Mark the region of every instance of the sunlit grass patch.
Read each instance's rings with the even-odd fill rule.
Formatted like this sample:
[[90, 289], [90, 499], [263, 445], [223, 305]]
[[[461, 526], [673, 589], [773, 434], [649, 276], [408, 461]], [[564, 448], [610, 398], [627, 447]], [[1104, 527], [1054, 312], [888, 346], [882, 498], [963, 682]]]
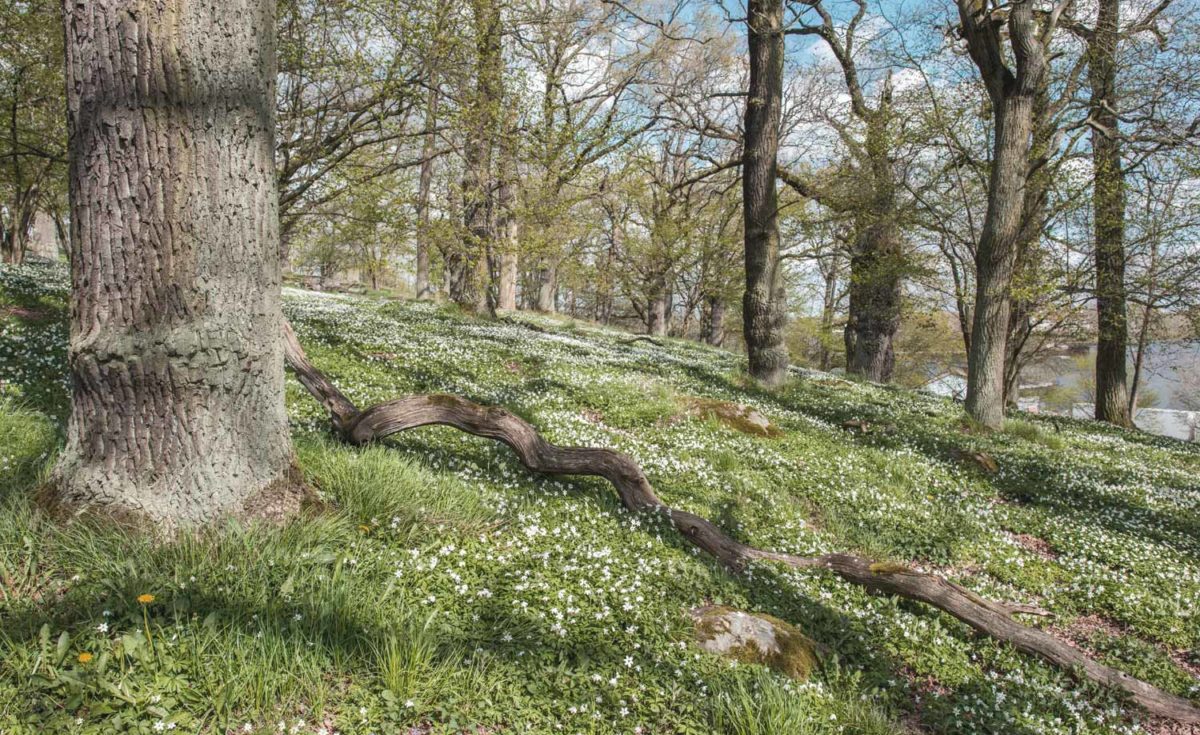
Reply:
[[[875, 595], [825, 574], [760, 565], [737, 577], [696, 552], [662, 519], [625, 512], [604, 480], [533, 475], [502, 445], [445, 428], [415, 429], [366, 448], [344, 445], [330, 433], [323, 409], [289, 378], [288, 406], [299, 464], [325, 503], [283, 528], [224, 525], [164, 545], [91, 517], [66, 525], [49, 522], [32, 504], [60, 440], [63, 416], [36, 399], [38, 389], [62, 391], [65, 342], [10, 339], [0, 365], [10, 398], [0, 406], [0, 729], [13, 733], [163, 731], [213, 733], [335, 730], [346, 735], [405, 731], [658, 734], [894, 732], [904, 720], [931, 732], [1112, 735], [1138, 732], [1138, 719], [1127, 705], [924, 606]], [[1024, 418], [995, 433], [971, 430], [951, 401], [799, 371], [782, 391], [762, 391], [743, 379], [740, 356], [674, 340], [628, 343], [628, 335], [564, 318], [512, 313], [493, 323], [434, 306], [288, 291], [285, 310], [313, 359], [362, 407], [413, 392], [449, 392], [515, 411], [560, 445], [612, 446], [636, 458], [666, 502], [710, 517], [733, 536], [759, 546], [802, 554], [849, 550], [942, 573], [984, 596], [1045, 606], [1058, 624], [1094, 614], [1112, 622], [1112, 635], [1087, 642], [1106, 659], [1189, 697], [1200, 605], [1200, 448], [1064, 419]], [[826, 664], [804, 685], [699, 651], [686, 611], [703, 604], [725, 605], [786, 619], [827, 650]], [[696, 411], [696, 401], [753, 408], [779, 430], [773, 437], [744, 431]], [[61, 303], [64, 288], [43, 274], [28, 283], [37, 298]], [[965, 459], [976, 452], [994, 459], [994, 472]]]

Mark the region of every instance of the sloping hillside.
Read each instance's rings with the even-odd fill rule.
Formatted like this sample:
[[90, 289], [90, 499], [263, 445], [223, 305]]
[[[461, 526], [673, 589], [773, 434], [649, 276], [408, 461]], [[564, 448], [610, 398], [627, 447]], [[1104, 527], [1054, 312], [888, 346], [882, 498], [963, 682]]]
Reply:
[[[364, 450], [332, 442], [321, 408], [294, 382], [289, 397], [299, 462], [328, 505], [284, 529], [222, 529], [166, 546], [96, 520], [54, 527], [33, 510], [32, 496], [55, 450], [65, 398], [62, 274], [29, 267], [0, 273], [0, 539], [0, 731], [23, 732], [183, 732], [326, 732], [879, 733], [915, 729], [951, 733], [1125, 733], [1147, 727], [1110, 694], [1083, 687], [1064, 673], [973, 634], [963, 624], [923, 606], [871, 595], [828, 575], [763, 567], [733, 578], [662, 527], [622, 511], [602, 480], [532, 477], [502, 446], [445, 429], [421, 429]], [[1067, 420], [1013, 420], [1002, 434], [974, 432], [955, 405], [932, 397], [803, 372], [776, 394], [757, 391], [742, 378], [740, 356], [682, 342], [651, 343], [587, 325], [520, 314], [489, 324], [434, 306], [291, 292], [285, 307], [311, 359], [361, 406], [412, 392], [445, 392], [512, 409], [556, 443], [615, 447], [639, 461], [665, 502], [713, 519], [737, 539], [801, 555], [846, 549], [935, 570], [988, 597], [1037, 605], [1056, 614], [1040, 623], [1133, 674], [1200, 702], [1200, 456], [1197, 447]], [[689, 611], [708, 603], [766, 613], [796, 625], [823, 647], [820, 669], [804, 684], [700, 651]], [[749, 407], [771, 420], [770, 432], [739, 416]]]

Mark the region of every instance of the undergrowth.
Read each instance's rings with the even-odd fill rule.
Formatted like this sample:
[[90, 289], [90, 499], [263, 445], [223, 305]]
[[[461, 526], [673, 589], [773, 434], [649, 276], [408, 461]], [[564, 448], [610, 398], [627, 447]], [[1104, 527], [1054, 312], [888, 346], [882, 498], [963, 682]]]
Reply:
[[[6, 733], [616, 733], [889, 733], [916, 727], [938, 733], [1133, 733], [1143, 728], [1136, 711], [1114, 698], [920, 605], [877, 596], [818, 572], [759, 566], [737, 579], [697, 553], [657, 520], [626, 513], [602, 480], [532, 476], [501, 446], [443, 428], [420, 429], [367, 448], [349, 448], [330, 437], [322, 410], [289, 378], [288, 397], [296, 456], [326, 508], [278, 528], [226, 524], [161, 544], [96, 517], [51, 523], [32, 501], [50, 473], [66, 416], [62, 273], [30, 267], [0, 271], [0, 303], [33, 304], [39, 311], [0, 316], [0, 730]], [[1200, 702], [1196, 671], [1200, 633], [1200, 451], [1194, 446], [1067, 419], [1024, 418], [995, 433], [971, 430], [954, 404], [927, 396], [798, 370], [786, 388], [770, 394], [746, 384], [738, 356], [679, 341], [626, 344], [622, 335], [579, 322], [521, 315], [482, 323], [435, 306], [288, 292], [285, 307], [311, 357], [361, 406], [411, 392], [447, 392], [513, 409], [558, 443], [616, 447], [639, 461], [666, 502], [711, 517], [731, 534], [761, 547], [802, 554], [850, 549], [944, 574], [985, 596], [1047, 607], [1055, 630], [1136, 675]], [[809, 682], [794, 682], [757, 666], [726, 661], [697, 648], [689, 610], [705, 604], [726, 605], [787, 619], [823, 646], [822, 664]], [[745, 431], [693, 408], [718, 401], [753, 408], [772, 421], [771, 435]]]

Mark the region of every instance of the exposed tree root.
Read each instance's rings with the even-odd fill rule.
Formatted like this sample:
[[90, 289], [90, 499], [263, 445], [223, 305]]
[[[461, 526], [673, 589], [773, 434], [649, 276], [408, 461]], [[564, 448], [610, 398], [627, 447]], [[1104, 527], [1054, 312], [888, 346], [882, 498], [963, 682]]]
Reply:
[[363, 444], [409, 429], [430, 425], [445, 425], [507, 444], [529, 470], [551, 474], [600, 476], [612, 483], [626, 509], [664, 514], [682, 535], [738, 573], [753, 561], [773, 561], [793, 567], [828, 570], [850, 582], [874, 591], [923, 602], [951, 615], [980, 632], [1099, 684], [1122, 691], [1151, 714], [1185, 723], [1200, 723], [1200, 709], [1187, 700], [1098, 662], [1052, 634], [1015, 621], [1013, 614], [1043, 614], [1039, 609], [985, 600], [968, 589], [938, 576], [841, 552], [808, 558], [757, 549], [733, 540], [706, 518], [669, 507], [660, 500], [638, 464], [621, 452], [600, 448], [559, 447], [544, 440], [530, 424], [505, 409], [484, 406], [450, 395], [413, 395], [359, 410], [309, 361], [290, 326], [286, 326], [286, 361], [305, 388], [328, 409], [334, 428], [350, 443]]

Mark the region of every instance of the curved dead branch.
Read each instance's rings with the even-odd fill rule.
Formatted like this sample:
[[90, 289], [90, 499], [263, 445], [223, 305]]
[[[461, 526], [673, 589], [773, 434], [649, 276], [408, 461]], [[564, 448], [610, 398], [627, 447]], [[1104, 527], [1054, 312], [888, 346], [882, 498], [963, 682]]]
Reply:
[[351, 444], [365, 444], [405, 430], [430, 425], [444, 425], [507, 444], [529, 470], [548, 474], [600, 476], [612, 483], [626, 509], [664, 514], [684, 537], [738, 573], [753, 561], [778, 562], [795, 568], [827, 570], [868, 590], [923, 602], [956, 618], [980, 632], [1091, 681], [1123, 692], [1151, 714], [1190, 724], [1200, 723], [1200, 710], [1193, 703], [1101, 663], [1050, 633], [1023, 624], [1014, 619], [1014, 613], [1045, 614], [1038, 609], [986, 600], [966, 588], [938, 576], [845, 553], [806, 557], [762, 550], [737, 542], [704, 517], [667, 506], [660, 500], [639, 465], [625, 453], [603, 448], [562, 447], [546, 442], [530, 424], [505, 409], [480, 405], [451, 395], [413, 395], [359, 410], [309, 361], [290, 326], [285, 324], [286, 361], [302, 384], [329, 411], [334, 428]]

